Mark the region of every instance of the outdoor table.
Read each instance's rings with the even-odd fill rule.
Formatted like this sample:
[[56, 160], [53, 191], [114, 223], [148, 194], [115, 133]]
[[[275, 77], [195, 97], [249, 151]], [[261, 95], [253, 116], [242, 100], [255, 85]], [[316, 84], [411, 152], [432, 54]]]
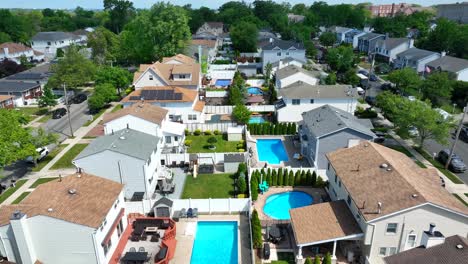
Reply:
[[157, 232], [158, 228], [156, 227], [146, 227], [145, 230], [146, 233], [153, 233]]
[[126, 263], [133, 263], [137, 264], [146, 262], [146, 261], [148, 257], [148, 252], [127, 252], [121, 260]]
[[281, 237], [281, 233], [278, 227], [274, 226], [270, 227], [269, 231], [269, 235], [274, 239], [280, 239]]

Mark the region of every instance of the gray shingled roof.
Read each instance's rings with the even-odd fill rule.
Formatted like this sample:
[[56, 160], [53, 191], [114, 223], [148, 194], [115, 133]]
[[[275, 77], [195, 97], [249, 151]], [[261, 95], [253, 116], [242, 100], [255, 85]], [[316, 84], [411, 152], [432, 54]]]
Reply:
[[[445, 238], [445, 243], [426, 248], [422, 246], [401, 252], [384, 258], [385, 263], [390, 264], [437, 264], [466, 263], [468, 260], [468, 239], [456, 235]], [[457, 245], [461, 245], [463, 248], [457, 248]]]
[[0, 92], [6, 93], [7, 92], [15, 93], [27, 91], [31, 89], [39, 87], [40, 85], [36, 83], [29, 83], [17, 81], [0, 81]]
[[279, 61], [277, 61], [273, 63], [272, 64], [273, 67], [278, 67], [280, 61], [284, 64], [291, 63], [289, 62], [295, 61], [302, 62], [300, 63], [305, 64], [306, 62], [302, 60], [290, 57], [287, 57]]
[[403, 44], [408, 42], [409, 41], [408, 38], [387, 38], [383, 40], [382, 40], [385, 44], [385, 46], [387, 50], [391, 50]]
[[295, 74], [301, 72], [312, 77], [319, 78], [320, 78], [321, 73], [318, 71], [308, 71], [302, 68], [295, 65], [289, 65], [276, 71], [276, 78], [280, 80]]
[[349, 85], [311, 85], [302, 81], [298, 81], [280, 89], [279, 90], [280, 95], [286, 98], [298, 99], [305, 98], [311, 98], [309, 99], [318, 98], [350, 98], [356, 96], [356, 89]]
[[333, 107], [329, 105], [324, 105], [324, 106], [311, 110], [302, 114], [304, 123], [308, 128], [311, 133], [316, 137], [321, 137], [325, 135], [329, 134], [342, 129], [347, 128], [366, 134], [372, 137], [375, 137], [375, 134], [371, 131], [369, 127], [360, 122], [360, 120], [351, 114], [340, 109]]
[[452, 72], [456, 73], [463, 70], [468, 68], [468, 60], [463, 59], [450, 56], [444, 56], [437, 59], [428, 63], [426, 65], [435, 69], [439, 69], [439, 68], [443, 71]]
[[245, 158], [244, 154], [224, 154], [224, 162], [245, 162]]
[[377, 37], [383, 37], [386, 35], [375, 33], [370, 32], [364, 35], [359, 37], [359, 39], [366, 39], [370, 40], [373, 39]]
[[261, 48], [264, 50], [272, 50], [277, 47], [283, 50], [289, 49], [289, 48], [293, 47], [297, 49], [302, 50], [304, 49], [304, 46], [302, 42], [290, 41], [283, 40], [277, 39], [272, 39], [274, 40]]
[[54, 41], [68, 39], [76, 39], [76, 37], [74, 34], [66, 32], [62, 32], [56, 31], [58, 32], [40, 32], [36, 34], [36, 35], [32, 37], [32, 41]]
[[112, 151], [137, 158], [145, 161], [151, 156], [152, 152], [156, 150], [159, 138], [145, 133], [130, 129], [126, 129], [118, 131], [113, 134], [99, 137], [94, 140], [75, 158], [76, 160], [99, 153], [106, 150]]
[[418, 61], [425, 58], [433, 55], [438, 53], [430, 51], [416, 48], [411, 48], [407, 50], [397, 54], [397, 57], [405, 58], [408, 60], [413, 60]]

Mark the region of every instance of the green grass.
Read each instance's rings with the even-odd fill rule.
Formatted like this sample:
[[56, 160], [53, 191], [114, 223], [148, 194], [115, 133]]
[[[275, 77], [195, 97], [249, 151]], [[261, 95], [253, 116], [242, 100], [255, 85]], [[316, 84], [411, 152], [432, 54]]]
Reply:
[[30, 194], [30, 192], [23, 192], [22, 194], [15, 199], [12, 203], [13, 204], [19, 204], [24, 198]]
[[33, 173], [34, 172], [38, 172], [39, 171], [47, 165], [57, 154], [65, 148], [68, 144], [61, 144], [63, 145], [59, 145], [42, 160], [37, 164], [37, 166], [32, 168]]
[[103, 114], [104, 114], [104, 112], [108, 109], [106, 108], [102, 108], [104, 109], [100, 109], [97, 113], [93, 114], [93, 118], [92, 119], [87, 121], [83, 126], [88, 126]]
[[51, 168], [52, 170], [59, 169], [68, 168], [72, 168], [73, 166], [72, 161], [82, 150], [88, 146], [88, 144], [76, 144], [55, 163]]
[[293, 253], [285, 252], [278, 252], [278, 259], [277, 261], [273, 261], [270, 263], [275, 264], [294, 264], [295, 262], [295, 258]]
[[48, 113], [48, 108], [44, 107], [40, 108], [36, 107], [17, 107], [16, 110], [22, 113], [25, 117], [28, 122], [32, 121], [32, 120], [38, 116], [44, 115]]
[[51, 119], [52, 118], [52, 114], [51, 113], [47, 113], [47, 114], [40, 118], [37, 122], [41, 123], [45, 123]]
[[0, 195], [0, 204], [4, 202], [9, 197], [19, 188], [26, 183], [27, 179], [17, 180], [15, 187], [11, 187], [9, 188]]
[[111, 113], [113, 113], [119, 110], [123, 109], [123, 105], [121, 104], [119, 104], [115, 106], [111, 111]]
[[459, 196], [459, 195], [454, 193], [453, 196], [455, 197], [466, 206], [468, 207], [468, 203], [463, 200], [463, 198]]
[[35, 181], [30, 187], [31, 188], [37, 188], [37, 186], [38, 186], [45, 183], [58, 179], [58, 177], [52, 177], [50, 178], [40, 178]]
[[196, 179], [190, 176], [186, 178], [186, 180], [182, 196], [182, 199], [193, 198], [198, 198], [202, 199], [211, 198], [227, 198], [231, 197], [234, 191], [233, 186], [234, 183], [232, 174], [199, 174]]
[[[204, 135], [196, 136], [192, 135], [190, 136], [186, 136], [186, 140], [192, 140], [192, 143], [188, 150], [189, 153], [208, 153], [219, 152], [217, 153], [224, 152], [238, 152], [237, 147], [238, 141], [228, 141], [225, 139], [226, 135], [216, 135], [208, 136]], [[217, 139], [217, 143], [215, 143], [216, 149], [212, 150], [208, 149], [209, 144], [207, 141], [209, 137], [214, 137]]]
[[435, 167], [441, 171], [446, 177], [454, 183], [457, 184], [464, 184], [464, 182], [454, 174], [448, 170], [444, 168], [444, 164], [443, 166], [439, 161], [433, 159], [431, 155], [430, 155], [424, 150], [420, 148], [413, 148], [419, 153]]
[[386, 147], [388, 147], [395, 150], [400, 152], [406, 155], [412, 159], [419, 167], [423, 168], [427, 168], [421, 161], [417, 160], [411, 152], [404, 147], [400, 145], [390, 145]]

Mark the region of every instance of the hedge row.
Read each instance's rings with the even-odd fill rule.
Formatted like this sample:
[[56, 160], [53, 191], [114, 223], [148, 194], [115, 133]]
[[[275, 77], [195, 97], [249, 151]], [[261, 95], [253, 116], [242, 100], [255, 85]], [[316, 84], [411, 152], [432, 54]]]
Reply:
[[251, 225], [252, 231], [253, 247], [259, 249], [257, 248], [262, 248], [263, 241], [262, 240], [262, 236], [261, 229], [262, 229], [260, 220], [258, 216], [258, 212], [254, 209], [253, 213], [252, 214]]
[[280, 123], [276, 124], [270, 123], [263, 123], [259, 124], [248, 124], [248, 129], [251, 135], [286, 135], [295, 134], [296, 132], [296, 124], [294, 123]]

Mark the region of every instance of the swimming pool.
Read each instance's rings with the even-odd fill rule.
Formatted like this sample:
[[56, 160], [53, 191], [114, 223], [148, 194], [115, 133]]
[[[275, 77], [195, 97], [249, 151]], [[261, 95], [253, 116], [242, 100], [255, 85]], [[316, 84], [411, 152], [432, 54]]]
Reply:
[[230, 85], [231, 84], [231, 80], [229, 79], [217, 79], [215, 83], [215, 86], [222, 87], [226, 87]]
[[261, 95], [263, 94], [262, 90], [258, 87], [249, 87], [247, 90], [249, 94], [254, 95]]
[[296, 191], [291, 191], [270, 195], [266, 200], [263, 210], [265, 214], [274, 219], [281, 220], [289, 220], [290, 218], [289, 210], [295, 208], [306, 206], [312, 204], [313, 200], [312, 196], [304, 192]]
[[263, 116], [251, 116], [249, 120], [249, 122], [250, 124], [263, 123], [265, 122], [265, 118], [264, 120]]
[[279, 164], [283, 161], [288, 161], [288, 156], [284, 146], [281, 139], [258, 139], [256, 144], [259, 161], [269, 162], [267, 163], [271, 164]]
[[199, 221], [197, 224], [197, 229], [191, 257], [190, 264], [203, 264], [207, 263], [222, 264], [238, 264], [238, 238], [237, 221]]

